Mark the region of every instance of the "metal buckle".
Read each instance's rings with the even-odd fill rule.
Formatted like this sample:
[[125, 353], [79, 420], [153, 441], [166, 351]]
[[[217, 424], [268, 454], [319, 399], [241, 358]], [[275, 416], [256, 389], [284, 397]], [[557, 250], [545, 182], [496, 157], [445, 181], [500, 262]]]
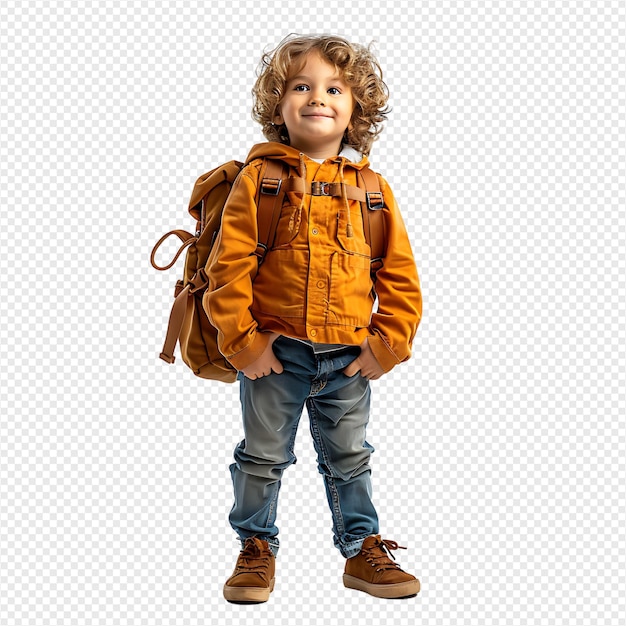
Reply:
[[373, 210], [380, 210], [384, 208], [384, 201], [382, 192], [367, 192], [366, 195], [367, 205], [368, 209]]
[[311, 195], [316, 196], [327, 196], [331, 195], [330, 191], [330, 187], [331, 183], [318, 181], [313, 181], [311, 184]]
[[263, 261], [268, 249], [266, 245], [260, 242], [257, 243], [257, 247], [253, 253], [256, 257], [257, 256], [259, 264]]
[[278, 179], [264, 178], [261, 184], [261, 193], [268, 195], [276, 196], [279, 194], [282, 184], [282, 179]]
[[380, 270], [383, 266], [383, 261], [382, 257], [379, 257], [371, 259], [370, 264], [370, 269], [372, 274], [376, 274], [376, 272]]

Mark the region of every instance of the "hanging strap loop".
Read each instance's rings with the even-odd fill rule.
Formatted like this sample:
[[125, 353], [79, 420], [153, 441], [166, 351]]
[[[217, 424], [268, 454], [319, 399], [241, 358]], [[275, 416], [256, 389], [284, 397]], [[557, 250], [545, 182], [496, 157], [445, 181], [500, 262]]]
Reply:
[[[171, 268], [176, 262], [184, 250], [189, 246], [197, 241], [197, 237], [190, 233], [184, 230], [173, 230], [162, 236], [152, 249], [150, 260], [153, 267], [159, 271], [163, 271]], [[162, 244], [172, 235], [176, 236], [181, 240], [182, 244], [176, 253], [172, 261], [168, 265], [162, 266], [157, 265], [155, 261], [155, 255]]]

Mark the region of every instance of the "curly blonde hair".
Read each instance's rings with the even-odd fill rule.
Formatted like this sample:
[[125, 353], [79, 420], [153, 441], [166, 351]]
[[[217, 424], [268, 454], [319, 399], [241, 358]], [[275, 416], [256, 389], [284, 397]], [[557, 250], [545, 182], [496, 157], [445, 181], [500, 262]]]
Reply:
[[274, 125], [277, 109], [285, 93], [285, 87], [290, 77], [303, 67], [310, 52], [315, 51], [341, 72], [343, 79], [350, 86], [355, 103], [350, 125], [344, 135], [344, 143], [353, 147], [364, 154], [369, 154], [373, 142], [382, 130], [381, 124], [387, 119], [389, 94], [387, 86], [383, 80], [382, 69], [370, 49], [358, 44], [351, 43], [340, 37], [324, 35], [298, 36], [289, 35], [273, 50], [263, 55], [260, 63], [256, 82], [252, 90], [254, 101], [252, 112], [253, 119], [262, 125], [264, 136], [269, 140], [289, 144], [289, 137], [285, 124]]

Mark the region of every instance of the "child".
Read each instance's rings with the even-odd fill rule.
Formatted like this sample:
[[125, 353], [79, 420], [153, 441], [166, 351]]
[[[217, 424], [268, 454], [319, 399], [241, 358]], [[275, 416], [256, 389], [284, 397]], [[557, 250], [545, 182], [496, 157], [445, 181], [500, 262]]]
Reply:
[[[305, 404], [333, 521], [334, 543], [346, 560], [344, 585], [383, 598], [411, 597], [419, 592], [420, 582], [389, 558], [397, 543], [380, 538], [377, 513], [372, 502], [369, 459], [373, 449], [365, 438], [370, 406], [370, 383], [408, 358], [421, 315], [421, 289], [407, 234], [389, 185], [379, 176], [384, 202], [386, 254], [373, 282], [370, 265], [370, 248], [365, 239], [361, 203], [350, 197], [358, 184], [356, 175], [369, 164], [366, 156], [386, 117], [387, 89], [379, 66], [368, 49], [333, 36], [289, 37], [270, 55], [266, 55], [254, 89], [254, 116], [270, 141], [255, 146], [225, 205], [221, 229], [207, 265], [210, 282], [203, 304], [218, 333], [219, 349], [238, 371], [245, 438], [237, 445], [231, 470], [235, 497], [229, 520], [243, 544], [234, 572], [224, 586], [224, 597], [231, 602], [266, 602], [274, 586], [275, 556], [278, 550], [277, 502], [283, 471], [296, 460], [293, 442]], [[256, 191], [264, 159], [277, 159], [288, 166], [290, 175], [306, 179], [305, 192], [286, 190], [274, 241], [261, 265], [254, 253], [257, 247]]]

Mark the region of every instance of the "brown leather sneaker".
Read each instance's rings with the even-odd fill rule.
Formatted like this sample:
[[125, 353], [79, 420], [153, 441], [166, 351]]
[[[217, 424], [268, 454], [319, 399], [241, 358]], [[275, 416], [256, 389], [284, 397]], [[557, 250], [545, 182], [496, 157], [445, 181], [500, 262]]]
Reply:
[[259, 603], [266, 602], [274, 588], [275, 576], [275, 559], [267, 541], [252, 537], [246, 540], [243, 548], [239, 555], [233, 574], [226, 582], [223, 589], [223, 593], [226, 600], [233, 603]]
[[418, 579], [402, 570], [389, 556], [395, 559], [389, 551], [400, 548], [405, 549], [395, 542], [387, 540], [382, 540], [380, 535], [373, 535], [366, 538], [358, 555], [347, 560], [343, 580], [346, 587], [366, 592], [371, 595], [382, 598], [404, 598], [416, 596], [420, 589], [420, 583]]

